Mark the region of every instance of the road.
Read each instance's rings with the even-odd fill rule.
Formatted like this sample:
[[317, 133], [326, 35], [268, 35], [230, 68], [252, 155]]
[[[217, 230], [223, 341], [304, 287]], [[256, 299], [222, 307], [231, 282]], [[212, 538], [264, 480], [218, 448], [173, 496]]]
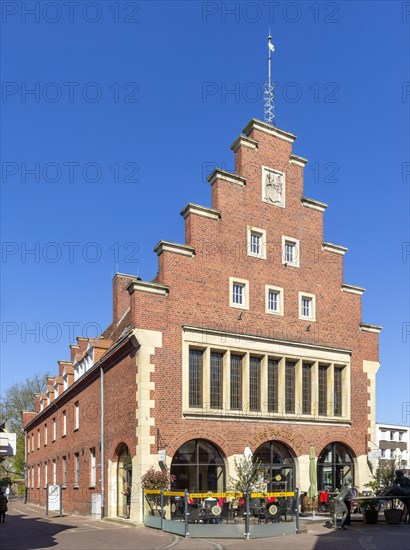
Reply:
[[410, 546], [410, 525], [387, 525], [383, 522], [376, 525], [366, 525], [361, 522], [354, 522], [347, 531], [336, 531], [325, 523], [309, 525], [307, 533], [296, 536], [249, 540], [229, 539], [220, 540], [186, 539], [156, 530], [130, 524], [96, 520], [79, 516], [50, 517], [46, 520], [44, 509], [34, 505], [22, 503], [20, 499], [9, 502], [9, 509], [5, 523], [0, 524], [0, 545], [3, 550], [63, 549], [68, 550], [123, 549], [150, 550], [164, 550], [168, 549], [185, 550], [272, 550], [347, 550], [408, 550]]

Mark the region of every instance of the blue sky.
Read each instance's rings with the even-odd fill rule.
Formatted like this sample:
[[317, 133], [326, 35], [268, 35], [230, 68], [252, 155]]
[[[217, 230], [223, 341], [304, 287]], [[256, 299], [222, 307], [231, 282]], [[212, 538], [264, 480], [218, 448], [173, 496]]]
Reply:
[[210, 189], [205, 179], [214, 166], [233, 169], [233, 155], [229, 147], [251, 117], [263, 119], [262, 86], [266, 78], [266, 37], [269, 26], [276, 49], [271, 67], [276, 85], [276, 126], [297, 135], [294, 152], [310, 160], [305, 170], [305, 195], [330, 204], [325, 216], [325, 239], [350, 248], [345, 257], [344, 282], [367, 288], [363, 298], [363, 321], [384, 326], [379, 343], [382, 367], [377, 377], [377, 419], [384, 422], [409, 423], [410, 413], [409, 350], [409, 180], [409, 37], [410, 7], [408, 2], [111, 2], [2, 2], [1, 107], [2, 352], [1, 391], [36, 372], [57, 371], [57, 360], [67, 358], [72, 334], [94, 336], [111, 321], [111, 278], [116, 270], [150, 279], [156, 274], [157, 259], [152, 250], [160, 239], [183, 242], [184, 223], [179, 213], [187, 202], [211, 205]]

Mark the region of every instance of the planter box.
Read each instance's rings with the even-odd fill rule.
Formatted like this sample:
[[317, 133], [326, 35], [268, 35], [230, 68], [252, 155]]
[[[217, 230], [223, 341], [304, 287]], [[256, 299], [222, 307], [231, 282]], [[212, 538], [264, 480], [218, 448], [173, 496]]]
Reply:
[[391, 524], [400, 524], [403, 513], [403, 510], [399, 509], [385, 509], [384, 512], [386, 523]]
[[368, 524], [377, 524], [378, 522], [378, 510], [364, 510], [363, 513], [364, 522]]

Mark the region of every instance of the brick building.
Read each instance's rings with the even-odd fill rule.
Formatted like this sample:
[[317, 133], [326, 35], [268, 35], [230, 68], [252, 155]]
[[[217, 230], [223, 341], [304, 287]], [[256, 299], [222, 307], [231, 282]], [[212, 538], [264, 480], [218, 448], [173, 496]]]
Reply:
[[351, 472], [356, 486], [362, 487], [369, 479], [367, 456], [370, 441], [375, 441], [375, 378], [378, 367], [378, 334], [382, 328], [362, 322], [361, 299], [364, 289], [343, 281], [343, 257], [347, 248], [323, 240], [323, 215], [327, 205], [303, 196], [303, 170], [307, 161], [292, 152], [295, 135], [252, 119], [231, 147], [235, 155], [235, 174], [216, 169], [209, 177], [212, 193], [212, 208], [189, 203], [181, 213], [185, 221], [185, 244], [162, 241], [154, 248], [158, 256], [158, 273], [152, 281], [143, 281], [131, 275], [116, 274], [113, 280], [113, 322], [98, 339], [79, 338], [68, 361], [60, 361], [58, 376], [47, 379], [47, 394], [36, 396], [36, 412], [22, 414], [27, 436], [27, 481], [29, 501], [44, 503], [44, 483], [62, 483], [64, 509], [75, 513], [91, 514], [92, 494], [102, 495], [105, 516], [125, 516], [123, 480], [134, 483], [130, 518], [141, 521], [139, 478], [152, 465], [158, 469], [158, 450], [166, 451], [166, 465], [176, 477], [175, 487], [196, 490], [222, 490], [234, 469], [234, 458], [242, 455], [246, 446], [269, 467], [268, 488], [309, 489], [309, 446], [314, 445], [318, 463], [318, 487], [338, 488], [344, 476]]

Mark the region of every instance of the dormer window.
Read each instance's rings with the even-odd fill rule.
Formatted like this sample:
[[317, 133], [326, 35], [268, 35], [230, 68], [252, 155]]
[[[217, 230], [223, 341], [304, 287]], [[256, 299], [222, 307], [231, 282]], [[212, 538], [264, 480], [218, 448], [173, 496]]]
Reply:
[[63, 377], [63, 386], [64, 392], [68, 387], [68, 376], [66, 373]]

